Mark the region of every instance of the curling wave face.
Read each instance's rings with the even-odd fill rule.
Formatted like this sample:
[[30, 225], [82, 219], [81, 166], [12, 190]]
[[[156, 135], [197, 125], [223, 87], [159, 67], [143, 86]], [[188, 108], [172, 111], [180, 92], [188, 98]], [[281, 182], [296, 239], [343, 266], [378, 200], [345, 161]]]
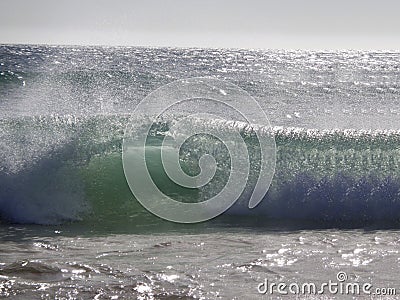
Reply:
[[[253, 216], [260, 222], [283, 221], [303, 223], [331, 224], [337, 226], [362, 226], [383, 222], [386, 226], [398, 227], [400, 218], [400, 180], [398, 172], [400, 160], [400, 131], [321, 130], [275, 127], [271, 130], [249, 124], [218, 119], [204, 120], [192, 120], [194, 126], [212, 126], [227, 136], [234, 128], [238, 128], [248, 147], [252, 166], [247, 186], [238, 201], [224, 215], [235, 217], [237, 221]], [[138, 223], [150, 216], [137, 202], [130, 192], [122, 171], [121, 152], [124, 129], [128, 121], [127, 116], [94, 116], [88, 117], [66, 116], [19, 117], [0, 121], [0, 214], [3, 221], [21, 223], [54, 224], [72, 221], [100, 223], [109, 220]], [[185, 142], [180, 150], [181, 167], [190, 175], [195, 175], [199, 172], [198, 159], [204, 153], [212, 153], [218, 164], [217, 172], [210, 183], [197, 189], [189, 189], [178, 186], [170, 180], [163, 170], [160, 157], [161, 142], [174, 121], [160, 119], [152, 128], [146, 147], [146, 160], [151, 176], [160, 190], [179, 201], [203, 201], [218, 192], [224, 185], [229, 177], [230, 159], [225, 146], [214, 138], [206, 135], [195, 136]], [[259, 168], [259, 147], [255, 131], [263, 138], [274, 136], [277, 147], [276, 172], [270, 189], [260, 204], [254, 209], [248, 209], [248, 202]], [[136, 122], [144, 122], [146, 117], [138, 117]]]

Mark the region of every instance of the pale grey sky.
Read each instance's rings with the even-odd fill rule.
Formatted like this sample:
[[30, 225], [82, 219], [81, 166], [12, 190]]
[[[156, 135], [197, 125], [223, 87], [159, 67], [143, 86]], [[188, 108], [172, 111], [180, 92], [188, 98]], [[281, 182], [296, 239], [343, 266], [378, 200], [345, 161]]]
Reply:
[[99, 44], [104, 45], [207, 47], [260, 48], [305, 49], [385, 49], [400, 50], [400, 2], [396, 0], [373, 1], [369, 0], [283, 0], [279, 1], [259, 0], [197, 0], [118, 0], [114, 1], [96, 0], [72, 0], [66, 1], [44, 0], [0, 0], [0, 43], [80, 44], [85, 45]]

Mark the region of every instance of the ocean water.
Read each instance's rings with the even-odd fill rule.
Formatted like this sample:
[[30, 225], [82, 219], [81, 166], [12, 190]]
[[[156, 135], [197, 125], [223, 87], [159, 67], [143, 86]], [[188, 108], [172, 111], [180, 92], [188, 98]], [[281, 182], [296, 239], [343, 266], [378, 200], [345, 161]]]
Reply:
[[[377, 288], [398, 288], [400, 209], [400, 52], [344, 51], [297, 51], [214, 49], [196, 49], [11, 45], [0, 45], [0, 297], [12, 299], [254, 299], [263, 298], [329, 299], [333, 298], [396, 299], [396, 295], [377, 295]], [[178, 224], [163, 220], [146, 211], [133, 196], [125, 179], [122, 162], [122, 143], [127, 123], [144, 124], [153, 116], [136, 116], [133, 111], [144, 97], [165, 84], [191, 77], [212, 77], [235, 84], [257, 100], [268, 116], [271, 128], [265, 130], [258, 124], [245, 124], [224, 108], [194, 103], [173, 109], [157, 120], [150, 133], [146, 156], [152, 177], [162, 192], [179, 201], [188, 202], [202, 201], [217, 194], [229, 179], [230, 159], [222, 143], [210, 137], [198, 136], [184, 144], [180, 153], [181, 163], [188, 174], [195, 175], [199, 172], [198, 158], [205, 153], [211, 153], [218, 163], [215, 178], [203, 188], [191, 189], [176, 186], [160, 166], [160, 144], [178, 117], [194, 109], [219, 114], [215, 119], [191, 120], [190, 126], [205, 126], [228, 136], [236, 127], [246, 142], [252, 163], [247, 186], [236, 203], [223, 215], [207, 222], [195, 224]], [[261, 294], [257, 288], [264, 282], [311, 283], [318, 285], [337, 280], [339, 272], [345, 272], [345, 283], [372, 284], [371, 294], [347, 295], [336, 293], [285, 295], [274, 293]], [[250, 210], [247, 205], [259, 168], [259, 144], [254, 132], [262, 132], [260, 138], [274, 137], [276, 145], [276, 167], [270, 188], [259, 206]]]

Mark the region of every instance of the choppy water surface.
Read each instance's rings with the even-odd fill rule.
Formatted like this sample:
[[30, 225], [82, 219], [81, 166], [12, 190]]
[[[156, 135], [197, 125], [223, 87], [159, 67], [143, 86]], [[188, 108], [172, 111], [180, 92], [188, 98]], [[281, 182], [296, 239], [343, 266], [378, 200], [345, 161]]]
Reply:
[[[301, 283], [306, 282], [322, 283], [331, 280], [335, 282], [338, 271], [346, 272], [349, 282], [371, 283], [375, 287], [397, 287], [398, 281], [395, 275], [399, 267], [398, 250], [399, 240], [397, 231], [381, 231], [373, 232], [328, 230], [316, 231], [279, 231], [275, 232], [245, 228], [233, 230], [211, 228], [195, 232], [156, 234], [111, 234], [99, 235], [87, 232], [77, 236], [67, 231], [53, 231], [47, 228], [3, 227], [1, 247], [2, 259], [0, 270], [2, 295], [17, 299], [75, 299], [135, 299], [251, 299], [259, 297], [257, 286], [267, 278], [271, 282]], [[38, 237], [31, 234], [37, 231], [42, 231]], [[310, 298], [319, 298], [323, 295], [315, 295]]]

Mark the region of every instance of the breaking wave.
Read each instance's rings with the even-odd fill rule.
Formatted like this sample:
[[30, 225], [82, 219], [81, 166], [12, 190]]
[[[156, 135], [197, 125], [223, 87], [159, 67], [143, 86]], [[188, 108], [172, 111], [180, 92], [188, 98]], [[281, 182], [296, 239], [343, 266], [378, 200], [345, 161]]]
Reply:
[[[391, 227], [398, 227], [400, 223], [400, 177], [398, 172], [400, 164], [400, 131], [320, 130], [309, 130], [298, 128], [274, 128], [270, 130], [238, 122], [230, 122], [222, 120], [207, 120], [207, 126], [215, 126], [222, 132], [228, 132], [234, 127], [238, 127], [248, 147], [252, 165], [247, 186], [238, 201], [224, 214], [233, 217], [237, 221], [251, 217], [263, 222], [271, 221], [328, 224], [336, 226], [363, 226], [381, 222]], [[88, 117], [66, 116], [27, 117], [0, 121], [0, 216], [3, 221], [17, 223], [56, 224], [74, 221], [99, 223], [109, 221], [140, 223], [150, 215], [136, 201], [129, 190], [122, 170], [121, 153], [124, 130], [129, 117], [100, 115]], [[217, 172], [209, 184], [197, 189], [189, 189], [178, 186], [169, 179], [162, 167], [160, 157], [160, 145], [172, 121], [161, 120], [153, 126], [147, 145], [146, 160], [151, 174], [159, 189], [179, 201], [203, 201], [218, 192], [226, 182], [229, 175], [230, 160], [225, 146], [209, 136], [196, 136], [188, 140], [180, 150], [181, 164], [188, 175], [195, 175], [199, 172], [198, 159], [203, 153], [212, 153], [218, 164]], [[276, 171], [270, 189], [260, 204], [254, 209], [248, 209], [248, 202], [259, 167], [259, 151], [255, 131], [259, 132], [261, 137], [274, 135], [277, 147]], [[139, 117], [136, 122], [144, 122]]]

